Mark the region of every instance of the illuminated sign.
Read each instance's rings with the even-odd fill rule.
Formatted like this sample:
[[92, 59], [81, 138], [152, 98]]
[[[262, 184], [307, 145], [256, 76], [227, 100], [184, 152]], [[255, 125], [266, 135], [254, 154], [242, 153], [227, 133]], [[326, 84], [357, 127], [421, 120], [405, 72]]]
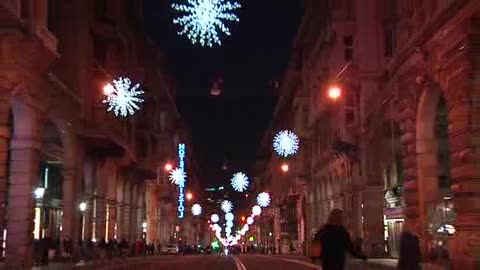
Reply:
[[[181, 181], [179, 184], [179, 196], [178, 200], [179, 204], [178, 207], [178, 218], [183, 219], [185, 214], [185, 206], [184, 204], [185, 200], [185, 196], [184, 192], [186, 183], [186, 179], [185, 181]], [[179, 160], [179, 169], [186, 173], [185, 170], [185, 160], [184, 162], [185, 156], [185, 144], [179, 144], [178, 150]]]

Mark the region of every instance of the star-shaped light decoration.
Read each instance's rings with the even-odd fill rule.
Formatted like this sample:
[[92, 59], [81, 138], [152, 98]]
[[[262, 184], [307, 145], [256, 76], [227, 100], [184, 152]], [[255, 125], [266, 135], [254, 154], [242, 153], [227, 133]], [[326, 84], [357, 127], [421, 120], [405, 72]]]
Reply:
[[221, 209], [226, 213], [232, 212], [231, 211], [233, 207], [232, 202], [228, 200], [224, 200], [221, 204]]
[[103, 89], [105, 96], [106, 96], [103, 102], [108, 104], [107, 111], [113, 111], [116, 116], [121, 116], [126, 117], [129, 115], [133, 115], [135, 111], [140, 109], [139, 104], [144, 101], [140, 96], [145, 92], [139, 89], [141, 84], [132, 85], [131, 79], [127, 78], [120, 77], [120, 78], [113, 80], [113, 85], [109, 83]]
[[202, 208], [200, 204], [194, 204], [191, 209], [193, 215], [196, 216], [200, 215], [202, 212]]
[[182, 169], [178, 168], [174, 168], [176, 169], [170, 171], [170, 173], [169, 178], [171, 182], [177, 185], [182, 185], [180, 184], [185, 183], [186, 176], [185, 172]]
[[234, 174], [231, 180], [231, 184], [234, 189], [239, 192], [242, 192], [246, 190], [249, 184], [248, 178], [244, 173], [240, 172]]
[[287, 130], [283, 130], [276, 134], [274, 138], [273, 143], [273, 147], [277, 154], [284, 157], [292, 156], [296, 154], [299, 148], [299, 140], [297, 136], [294, 132]]
[[177, 33], [180, 35], [185, 35], [191, 40], [192, 44], [198, 43], [202, 46], [207, 46], [212, 47], [214, 44], [221, 45], [219, 34], [223, 33], [229, 37], [231, 34], [229, 29], [223, 22], [228, 21], [239, 22], [238, 16], [233, 13], [233, 11], [242, 7], [238, 2], [232, 2], [224, 0], [187, 0], [188, 4], [179, 4], [173, 3], [172, 8], [176, 11], [184, 13], [183, 16], [173, 19], [173, 23], [180, 25], [183, 29]]
[[270, 203], [270, 195], [264, 191], [257, 196], [257, 202], [260, 207], [268, 207]]

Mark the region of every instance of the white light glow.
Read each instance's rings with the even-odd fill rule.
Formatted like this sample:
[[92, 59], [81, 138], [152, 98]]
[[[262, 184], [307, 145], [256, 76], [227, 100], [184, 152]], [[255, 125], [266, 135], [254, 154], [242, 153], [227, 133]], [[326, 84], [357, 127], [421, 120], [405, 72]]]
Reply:
[[248, 178], [244, 173], [240, 172], [234, 174], [231, 180], [231, 184], [234, 189], [239, 192], [242, 192], [246, 190], [249, 184]]
[[35, 198], [38, 199], [42, 199], [44, 196], [45, 192], [45, 188], [41, 187], [37, 188], [36, 188], [34, 192]]
[[202, 212], [202, 208], [200, 204], [194, 204], [191, 209], [193, 215], [196, 216], [200, 215]]
[[139, 110], [140, 108], [138, 104], [144, 101], [140, 96], [144, 93], [142, 90], [139, 90], [140, 84], [132, 85], [131, 79], [121, 77], [113, 81], [113, 85], [109, 84], [106, 85], [103, 90], [106, 97], [103, 101], [103, 103], [108, 103], [108, 107], [107, 111], [111, 111], [113, 110], [116, 116], [121, 116], [126, 117], [135, 113], [135, 110]]
[[186, 179], [186, 175], [184, 171], [183, 170], [179, 168], [175, 168], [175, 169], [170, 171], [170, 173], [169, 177], [170, 181], [176, 185], [181, 185], [181, 183], [185, 183]]
[[252, 225], [254, 223], [254, 219], [252, 217], [248, 217], [247, 219], [247, 223], [248, 225]]
[[233, 222], [231, 221], [227, 221], [226, 224], [227, 227], [233, 227]]
[[221, 204], [221, 209], [226, 213], [232, 212], [231, 211], [233, 207], [232, 203], [228, 200], [224, 200]]
[[259, 206], [264, 207], [268, 207], [270, 203], [270, 195], [264, 191], [257, 196], [257, 202]]
[[220, 219], [218, 215], [216, 214], [212, 214], [211, 217], [211, 219], [210, 219], [213, 223], [217, 223], [219, 220]]
[[252, 208], [252, 211], [253, 215], [257, 216], [261, 214], [262, 211], [260, 206], [256, 205]]
[[292, 156], [296, 154], [299, 148], [299, 140], [297, 136], [294, 132], [287, 130], [283, 130], [276, 134], [274, 138], [273, 143], [273, 147], [277, 154], [284, 157]]
[[84, 212], [86, 210], [87, 206], [86, 202], [82, 202], [79, 204], [79, 208], [81, 212]]
[[225, 220], [229, 221], [233, 221], [234, 220], [234, 216], [233, 213], [227, 213], [225, 216]]
[[228, 36], [231, 35], [229, 28], [225, 25], [225, 21], [239, 22], [239, 17], [232, 12], [233, 11], [242, 7], [239, 3], [222, 0], [187, 0], [188, 4], [189, 5], [172, 3], [172, 8], [177, 11], [185, 14], [177, 18], [173, 19], [173, 23], [182, 27], [182, 30], [177, 33], [180, 35], [185, 35], [191, 40], [192, 44], [198, 43], [202, 46], [207, 46], [212, 47], [214, 44], [221, 45], [219, 34], [223, 33]]

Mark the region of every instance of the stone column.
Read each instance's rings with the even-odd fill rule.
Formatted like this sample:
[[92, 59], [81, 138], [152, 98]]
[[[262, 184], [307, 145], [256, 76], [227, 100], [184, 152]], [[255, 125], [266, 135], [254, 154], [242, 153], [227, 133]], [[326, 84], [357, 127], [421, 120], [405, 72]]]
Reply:
[[384, 237], [383, 214], [384, 199], [383, 194], [383, 187], [367, 186], [363, 192], [363, 213], [364, 221], [363, 225], [364, 233], [364, 245], [366, 254], [370, 257], [384, 257]]
[[131, 190], [132, 186], [130, 182], [130, 178], [127, 178], [124, 187], [124, 193], [123, 191], [124, 197], [124, 202], [125, 208], [124, 206], [123, 221], [123, 232], [122, 236], [125, 237], [128, 241], [130, 238], [130, 212], [133, 207], [132, 208], [131, 201]]
[[281, 231], [280, 214], [280, 210], [277, 206], [273, 211], [274, 211], [274, 227], [275, 245], [275, 250], [277, 254], [280, 252], [281, 248], [280, 242], [281, 236]]
[[73, 244], [74, 252], [78, 249], [78, 241], [81, 237], [81, 214], [78, 207], [80, 202], [80, 194], [81, 182], [83, 178], [83, 166], [79, 165], [83, 162], [83, 157], [76, 134], [65, 125], [64, 129], [65, 133], [63, 137], [64, 157], [64, 162], [62, 188], [63, 217], [62, 220], [62, 239], [69, 238], [72, 240]]
[[[480, 71], [480, 63], [479, 59], [480, 49], [480, 21], [477, 13], [476, 18], [470, 18], [472, 32], [468, 37], [468, 41], [461, 41], [468, 44], [467, 49], [462, 56], [463, 61], [470, 61], [471, 67], [458, 66], [457, 75], [449, 81], [446, 95], [449, 112], [449, 140], [451, 156], [451, 170], [452, 184], [451, 188], [454, 193], [454, 204], [456, 215], [454, 240], [450, 248], [453, 261], [454, 269], [478, 269], [480, 265], [480, 174], [479, 166], [480, 148], [480, 86], [478, 82], [478, 75]], [[444, 76], [449, 76], [450, 72], [446, 70]], [[457, 66], [457, 62], [450, 64]]]
[[87, 204], [87, 207], [84, 213], [84, 236], [85, 240], [92, 239], [92, 232], [94, 205], [93, 201], [94, 195], [94, 187], [96, 163], [90, 159], [85, 162], [84, 169], [85, 176], [84, 179], [85, 183], [84, 200]]
[[130, 204], [131, 205], [130, 210], [130, 221], [129, 219], [130, 227], [129, 234], [130, 236], [129, 241], [133, 243], [133, 242], [137, 240], [137, 225], [138, 227], [137, 221], [138, 201], [137, 193], [138, 191], [138, 184], [132, 184], [132, 194]]
[[124, 235], [123, 236], [124, 230], [124, 216], [123, 218], [125, 206], [124, 195], [124, 183], [125, 179], [121, 173], [120, 172], [117, 176], [117, 205], [116, 212], [117, 210], [116, 223], [116, 235], [117, 239], [121, 239]]
[[95, 236], [97, 240], [104, 238], [106, 238], [105, 234], [106, 226], [106, 220], [107, 194], [108, 186], [107, 188], [108, 183], [107, 179], [108, 179], [105, 169], [106, 166], [102, 166], [99, 164], [97, 164], [96, 177], [96, 207], [95, 214], [96, 212], [95, 219]]
[[7, 231], [6, 264], [8, 269], [28, 269], [32, 266], [33, 258], [32, 259], [33, 248], [32, 244], [33, 238], [34, 199], [32, 194], [39, 178], [39, 171], [40, 149], [41, 145], [39, 137], [41, 133], [42, 123], [38, 111], [18, 100], [12, 106], [14, 117], [14, 130], [13, 137], [10, 148], [10, 165], [8, 203], [7, 213], [8, 217]]
[[157, 240], [158, 218], [157, 211], [158, 207], [156, 198], [155, 193], [155, 184], [148, 183], [146, 187], [145, 198], [146, 207], [147, 229], [147, 243], [155, 243], [158, 239]]
[[107, 230], [107, 240], [112, 240], [115, 236], [115, 228], [117, 212], [116, 208], [117, 206], [117, 180], [116, 167], [114, 166], [109, 167], [107, 173], [108, 189], [107, 200], [108, 198], [107, 206], [108, 210], [108, 214], [107, 219], [108, 219]]
[[[5, 239], [3, 239], [3, 232], [6, 227], [6, 211], [7, 199], [8, 173], [9, 157], [8, 155], [10, 139], [10, 125], [12, 125], [9, 120], [10, 116], [10, 106], [7, 99], [0, 99], [0, 244], [2, 244]], [[0, 258], [2, 255], [0, 253]]]
[[137, 208], [137, 212], [136, 221], [137, 225], [136, 230], [136, 234], [138, 239], [142, 239], [143, 233], [143, 228], [142, 226], [144, 221], [145, 215], [145, 185], [138, 187]]

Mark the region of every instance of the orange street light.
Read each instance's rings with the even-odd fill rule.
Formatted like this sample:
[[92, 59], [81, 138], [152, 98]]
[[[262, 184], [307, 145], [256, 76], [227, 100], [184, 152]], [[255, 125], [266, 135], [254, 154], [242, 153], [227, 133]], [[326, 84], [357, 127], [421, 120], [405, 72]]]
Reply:
[[333, 86], [329, 88], [328, 93], [329, 98], [333, 100], [337, 100], [341, 95], [341, 90], [340, 88], [336, 86]]
[[173, 167], [174, 166], [170, 163], [166, 163], [164, 168], [165, 168], [166, 171], [171, 171]]
[[187, 200], [191, 200], [193, 198], [193, 194], [189, 192], [186, 194], [186, 196]]
[[113, 86], [109, 83], [107, 84], [103, 87], [103, 90], [104, 94], [108, 96], [108, 95], [112, 94], [115, 90]]
[[282, 164], [281, 169], [283, 172], [288, 172], [289, 170], [289, 165], [287, 163], [283, 163], [285, 164]]

